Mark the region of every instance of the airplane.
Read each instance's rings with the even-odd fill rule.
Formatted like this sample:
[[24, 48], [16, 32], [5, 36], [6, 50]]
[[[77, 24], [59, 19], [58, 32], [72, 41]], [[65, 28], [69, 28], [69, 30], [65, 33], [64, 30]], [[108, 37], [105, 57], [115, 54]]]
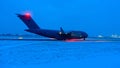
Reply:
[[16, 14], [23, 22], [28, 28], [29, 29], [25, 29], [25, 31], [39, 35], [46, 37], [52, 38], [56, 40], [68, 40], [77, 39], [75, 40], [80, 39], [85, 40], [88, 36], [88, 34], [86, 32], [82, 31], [73, 31], [65, 32], [61, 26], [60, 29], [61, 30], [52, 30], [40, 28], [33, 19], [32, 20], [31, 14], [27, 13], [25, 14]]

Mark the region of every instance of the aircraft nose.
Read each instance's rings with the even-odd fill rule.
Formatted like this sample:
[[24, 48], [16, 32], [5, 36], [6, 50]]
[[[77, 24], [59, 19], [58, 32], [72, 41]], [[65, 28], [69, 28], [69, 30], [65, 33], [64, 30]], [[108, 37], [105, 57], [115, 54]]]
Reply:
[[82, 33], [84, 38], [87, 38], [88, 36], [88, 34], [84, 32]]

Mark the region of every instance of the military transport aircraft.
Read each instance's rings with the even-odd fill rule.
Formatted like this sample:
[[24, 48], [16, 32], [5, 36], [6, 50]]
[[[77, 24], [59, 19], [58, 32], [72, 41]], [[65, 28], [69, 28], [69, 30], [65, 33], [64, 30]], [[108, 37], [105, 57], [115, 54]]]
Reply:
[[11, 38], [6, 37], [8, 38], [4, 37], [6, 38], [3, 37], [3, 39], [1, 36], [0, 40], [13, 40], [28, 41], [62, 41], [73, 42], [77, 41], [92, 42], [120, 42], [120, 38], [106, 37], [100, 37], [102, 36], [98, 37], [88, 37], [88, 34], [86, 32], [80, 31], [70, 31], [68, 32], [64, 31], [62, 27], [60, 27], [60, 30], [53, 30], [40, 28], [32, 18], [30, 14], [31, 13], [27, 13], [23, 14], [17, 14], [17, 15], [24, 23], [24, 24], [29, 28], [25, 30], [25, 31], [39, 35], [47, 37], [50, 37], [46, 39], [47, 38], [43, 38], [39, 37], [41, 38], [36, 37], [38, 38], [34, 37], [36, 38], [30, 37], [30, 38], [23, 36], [9, 37]]
[[76, 39], [80, 39], [85, 40], [86, 37], [87, 39], [88, 35], [86, 32], [80, 31], [73, 31], [65, 32], [61, 26], [60, 29], [61, 30], [52, 30], [40, 28], [32, 18], [30, 14], [28, 13], [24, 14], [17, 14], [17, 15], [24, 23], [24, 24], [29, 28], [25, 30], [25, 31], [39, 35], [47, 37], [56, 39], [57, 40], [67, 40]]

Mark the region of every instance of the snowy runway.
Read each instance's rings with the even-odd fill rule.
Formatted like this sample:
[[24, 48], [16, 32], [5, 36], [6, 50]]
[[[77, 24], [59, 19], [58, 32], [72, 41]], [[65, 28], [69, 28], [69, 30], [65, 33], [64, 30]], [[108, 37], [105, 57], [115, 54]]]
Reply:
[[0, 66], [1, 64], [3, 68], [9, 68], [9, 66], [17, 68], [20, 67], [24, 68], [29, 67], [35, 68], [44, 67], [48, 68], [46, 67], [48, 66], [56, 68], [60, 67], [68, 66], [74, 68], [71, 66], [77, 66], [78, 68], [83, 67], [87, 65], [93, 68], [99, 68], [104, 67], [102, 68], [110, 67], [114, 68], [116, 65], [116, 67], [120, 67], [119, 65], [120, 59], [119, 60], [120, 54], [120, 42], [70, 42], [52, 41], [0, 41]]

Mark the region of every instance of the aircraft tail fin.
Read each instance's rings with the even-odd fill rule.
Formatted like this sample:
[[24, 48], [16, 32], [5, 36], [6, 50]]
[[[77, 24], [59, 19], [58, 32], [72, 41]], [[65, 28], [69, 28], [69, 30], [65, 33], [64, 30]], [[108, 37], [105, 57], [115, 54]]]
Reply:
[[40, 29], [40, 28], [35, 22], [30, 15], [31, 14], [21, 15], [22, 14], [17, 14], [18, 17], [26, 24], [29, 29]]

